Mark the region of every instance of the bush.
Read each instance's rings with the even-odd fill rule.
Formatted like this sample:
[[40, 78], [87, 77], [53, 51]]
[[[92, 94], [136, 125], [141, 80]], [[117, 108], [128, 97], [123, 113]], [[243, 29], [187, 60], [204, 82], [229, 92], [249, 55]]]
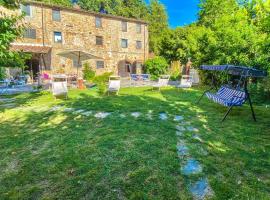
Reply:
[[1, 67], [0, 68], [0, 80], [2, 80], [6, 78], [6, 72], [5, 68]]
[[270, 102], [270, 78], [268, 77], [264, 79], [258, 79], [257, 81], [250, 84], [249, 83], [249, 88], [251, 95], [252, 100], [253, 102], [258, 104], [265, 103], [269, 104]]
[[181, 63], [177, 61], [171, 63], [171, 67], [169, 69], [168, 73], [170, 76], [170, 80], [171, 80], [175, 81], [180, 79], [181, 75], [180, 69], [180, 65]]
[[148, 59], [145, 63], [144, 68], [145, 72], [151, 75], [151, 78], [156, 79], [157, 79], [161, 76], [159, 75], [164, 75], [167, 71], [168, 68], [168, 64], [165, 58], [161, 57], [156, 57], [152, 59]]
[[83, 73], [83, 79], [87, 81], [87, 82], [91, 82], [95, 76], [95, 71], [90, 67], [89, 63], [85, 63], [83, 66], [83, 71], [82, 69]]
[[109, 78], [112, 74], [111, 72], [107, 72], [99, 76], [95, 76], [93, 79], [93, 82], [97, 84], [98, 89], [98, 93], [101, 95], [104, 95], [106, 91], [106, 83], [108, 82]]

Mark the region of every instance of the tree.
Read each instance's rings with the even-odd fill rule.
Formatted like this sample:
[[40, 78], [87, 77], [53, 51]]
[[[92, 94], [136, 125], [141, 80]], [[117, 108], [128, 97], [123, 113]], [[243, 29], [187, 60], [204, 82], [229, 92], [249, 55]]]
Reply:
[[81, 7], [82, 8], [91, 11], [99, 12], [100, 7], [103, 3], [106, 10], [107, 10], [109, 14], [117, 15], [125, 17], [128, 17], [144, 19], [146, 17], [147, 13], [147, 6], [145, 2], [141, 0], [91, 0], [79, 0], [78, 3]]
[[205, 0], [200, 5], [201, 9], [199, 16], [198, 26], [202, 26], [206, 28], [210, 34], [206, 33], [204, 37], [210, 43], [206, 46], [204, 45], [202, 40], [199, 40], [199, 46], [203, 46], [204, 49], [200, 48], [205, 54], [203, 59], [195, 56], [196, 64], [229, 64], [227, 63], [238, 65], [254, 65], [257, 58], [257, 52], [260, 51], [258, 47], [263, 38], [258, 33], [257, 27], [252, 23], [250, 23], [250, 18], [247, 10], [234, 0], [229, 0], [225, 1], [221, 0]]
[[70, 0], [37, 0], [35, 1], [39, 1], [50, 4], [62, 6], [71, 7], [72, 5], [72, 1]]
[[144, 69], [146, 73], [151, 74], [151, 78], [156, 79], [158, 79], [160, 75], [162, 75], [166, 73], [169, 65], [168, 64], [165, 58], [161, 57], [156, 57], [152, 59], [149, 59], [145, 62]]
[[[21, 36], [22, 32], [24, 28], [22, 25], [18, 25], [18, 21], [22, 18], [22, 16], [12, 15], [8, 15], [2, 11], [1, 10], [0, 16], [1, 14], [0, 25], [0, 67], [23, 67], [25, 59], [29, 57], [28, 55], [21, 52], [13, 52], [9, 50], [10, 46], [11, 43], [16, 40], [17, 37]], [[8, 0], [6, 1], [2, 1], [0, 2], [2, 6], [10, 9], [14, 9], [18, 7], [19, 5], [14, 1]]]
[[161, 43], [163, 38], [168, 32], [168, 18], [166, 10], [163, 4], [162, 4], [157, 0], [152, 0], [150, 1], [149, 10], [149, 14], [147, 20], [149, 23], [149, 45], [150, 51], [155, 53], [157, 55], [161, 54], [160, 53], [161, 47]]

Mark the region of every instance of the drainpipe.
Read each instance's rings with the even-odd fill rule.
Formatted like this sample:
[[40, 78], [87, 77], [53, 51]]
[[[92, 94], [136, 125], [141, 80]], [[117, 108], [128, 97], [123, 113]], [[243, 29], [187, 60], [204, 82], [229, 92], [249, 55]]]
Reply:
[[[45, 44], [45, 40], [44, 35], [45, 35], [44, 30], [45, 29], [44, 26], [44, 9], [43, 4], [41, 5], [42, 11], [42, 43], [44, 48]], [[47, 67], [46, 68], [46, 63], [44, 58], [44, 54], [42, 54], [44, 53], [40, 54], [40, 56], [39, 60], [41, 57], [44, 65], [44, 66], [43, 68], [42, 66], [42, 71], [44, 67], [46, 69]], [[40, 63], [42, 63], [41, 61]]]
[[42, 6], [42, 38], [43, 46], [45, 46], [44, 33], [44, 12], [43, 3]]
[[[41, 16], [42, 20], [41, 18], [42, 28], [42, 40], [43, 48], [45, 46], [44, 37], [44, 22], [43, 9], [43, 5], [41, 5]], [[39, 74], [42, 74], [43, 68], [42, 64], [41, 66], [42, 61], [41, 63], [42, 54], [39, 54]]]
[[146, 25], [144, 25], [144, 63], [146, 59], [146, 27], [145, 29]]

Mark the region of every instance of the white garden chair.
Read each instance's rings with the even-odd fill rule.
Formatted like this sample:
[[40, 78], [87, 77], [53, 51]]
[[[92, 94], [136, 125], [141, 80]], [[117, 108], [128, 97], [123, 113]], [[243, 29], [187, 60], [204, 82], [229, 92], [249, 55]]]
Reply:
[[193, 81], [193, 77], [188, 75], [182, 75], [181, 81], [179, 85], [175, 86], [178, 88], [191, 88], [192, 86]]
[[120, 88], [121, 81], [119, 76], [111, 76], [109, 79], [108, 92], [108, 96], [110, 92], [116, 93], [116, 95], [118, 95]]
[[160, 89], [159, 90], [163, 87], [164, 87], [168, 86], [170, 78], [170, 75], [162, 75], [159, 79], [157, 84], [153, 85], [153, 89], [156, 88]]
[[65, 75], [53, 75], [52, 78], [52, 89], [51, 87], [52, 93], [55, 97], [60, 96], [65, 96], [66, 99], [67, 97], [68, 92], [67, 81], [67, 76]]

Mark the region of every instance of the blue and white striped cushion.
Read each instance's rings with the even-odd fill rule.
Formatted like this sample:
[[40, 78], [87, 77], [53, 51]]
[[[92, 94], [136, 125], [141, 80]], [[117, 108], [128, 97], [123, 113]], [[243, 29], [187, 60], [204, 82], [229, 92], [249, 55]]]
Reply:
[[207, 97], [215, 102], [225, 106], [240, 106], [244, 104], [246, 100], [246, 93], [243, 91], [229, 88], [225, 86], [222, 86], [219, 91], [215, 94], [207, 92], [206, 95]]

